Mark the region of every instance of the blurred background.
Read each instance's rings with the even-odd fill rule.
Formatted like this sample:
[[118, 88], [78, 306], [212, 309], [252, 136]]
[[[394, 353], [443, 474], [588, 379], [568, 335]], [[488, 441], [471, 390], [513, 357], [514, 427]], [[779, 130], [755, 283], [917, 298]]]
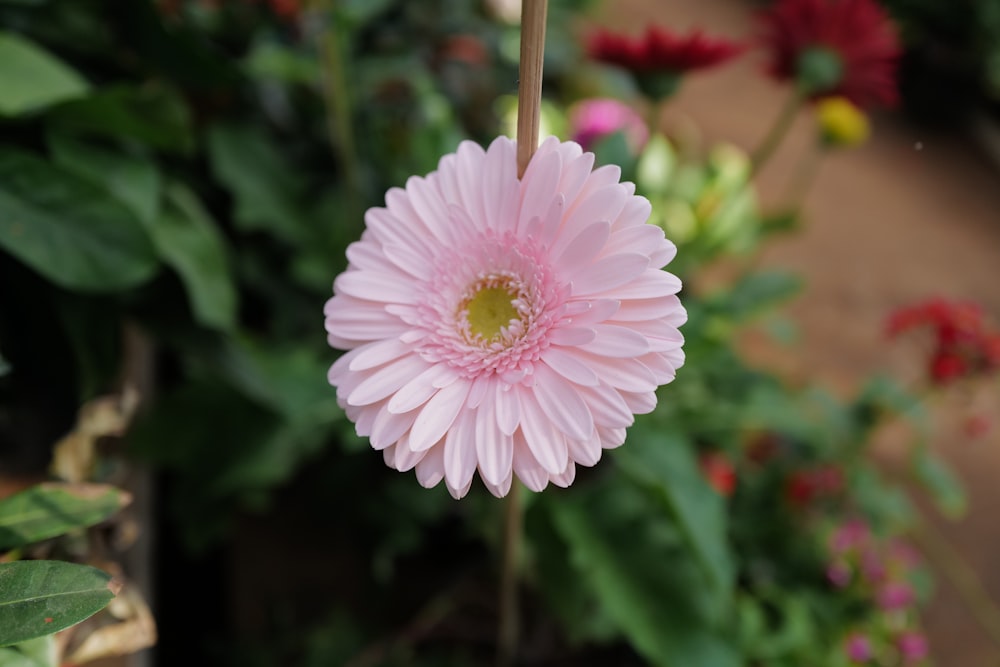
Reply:
[[[46, 559], [92, 564], [126, 583], [114, 606], [59, 635], [45, 658], [0, 648], [0, 665], [175, 665], [191, 658], [218, 665], [487, 665], [495, 655], [501, 504], [477, 483], [461, 502], [386, 467], [339, 409], [325, 372], [339, 353], [326, 345], [322, 309], [368, 207], [382, 204], [386, 189], [429, 172], [465, 138], [485, 144], [515, 127], [519, 3], [506, 0], [0, 0], [0, 496], [9, 500], [47, 480], [110, 485], [131, 495], [123, 510], [35, 539], [0, 543], [4, 561]], [[680, 252], [669, 269], [683, 279], [688, 363], [659, 395], [660, 406], [630, 429], [629, 441], [570, 486], [527, 497], [521, 571], [522, 640], [515, 665], [831, 665], [1000, 665], [1000, 488], [997, 368], [1000, 360], [1000, 0], [870, 0], [550, 0], [542, 133], [577, 140], [632, 181]], [[867, 72], [872, 51], [888, 53], [892, 105], [853, 100], [832, 122], [821, 111], [839, 87], [804, 88], [801, 69], [782, 75], [773, 63], [819, 44], [841, 58], [835, 78]], [[814, 31], [806, 18], [829, 4], [844, 10], [850, 39]], [[0, 528], [15, 525], [13, 506], [0, 505]], [[671, 35], [641, 44], [650, 25]], [[782, 5], [798, 21], [774, 21]]]

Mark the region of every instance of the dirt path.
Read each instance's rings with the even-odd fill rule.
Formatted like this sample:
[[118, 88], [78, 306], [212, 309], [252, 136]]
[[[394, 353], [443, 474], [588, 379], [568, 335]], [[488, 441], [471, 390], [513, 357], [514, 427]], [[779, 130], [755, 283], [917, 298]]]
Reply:
[[[874, 118], [874, 138], [864, 147], [832, 156], [824, 164], [805, 204], [806, 223], [801, 232], [768, 245], [763, 258], [766, 265], [795, 270], [806, 278], [808, 288], [786, 311], [799, 328], [800, 344], [777, 353], [754, 346], [753, 352], [795, 381], [818, 382], [845, 392], [873, 373], [890, 373], [901, 379], [918, 371], [919, 352], [911, 346], [891, 344], [881, 336], [885, 317], [894, 308], [933, 296], [974, 300], [982, 304], [994, 324], [1000, 323], [1000, 172], [967, 137], [932, 134], [910, 126], [898, 116], [886, 115]], [[995, 386], [975, 396], [954, 397], [939, 408], [938, 446], [958, 469], [968, 487], [972, 509], [961, 522], [944, 524], [941, 529], [981, 577], [986, 594], [1000, 603], [1000, 458], [1000, 427], [995, 423], [992, 433], [973, 442], [962, 436], [962, 417], [970, 405], [1000, 421], [1000, 393]], [[760, 75], [761, 54], [750, 54], [738, 62], [688, 80], [663, 118], [669, 131], [697, 125], [707, 144], [723, 139], [749, 149], [757, 143], [778, 112], [788, 90]], [[752, 34], [752, 3], [740, 0], [608, 0], [601, 16], [607, 27], [636, 32], [649, 20], [681, 29], [698, 26], [710, 32], [740, 38]], [[942, 581], [925, 617], [936, 662], [943, 667], [975, 667], [1000, 664], [1000, 653], [968, 614], [950, 585]], [[763, 199], [774, 204], [812, 136], [811, 119], [800, 116], [788, 141], [759, 178]]]

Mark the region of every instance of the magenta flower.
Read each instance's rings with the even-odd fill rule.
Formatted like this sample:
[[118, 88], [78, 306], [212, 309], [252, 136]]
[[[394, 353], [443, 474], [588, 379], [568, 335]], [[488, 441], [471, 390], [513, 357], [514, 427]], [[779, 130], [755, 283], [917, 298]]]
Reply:
[[644, 121], [629, 105], [614, 99], [597, 98], [580, 101], [572, 107], [569, 120], [574, 140], [586, 150], [591, 150], [600, 139], [619, 131], [624, 133], [628, 147], [635, 153], [639, 152], [647, 141], [649, 132]]
[[888, 582], [881, 587], [878, 592], [877, 599], [879, 607], [887, 611], [897, 610], [906, 608], [913, 604], [915, 600], [915, 594], [912, 587], [908, 584], [904, 582]]
[[897, 646], [905, 661], [905, 664], [915, 663], [923, 660], [929, 655], [929, 648], [926, 636], [918, 632], [906, 632], [898, 637], [897, 642]]
[[486, 149], [465, 141], [426, 178], [415, 177], [386, 193], [386, 206], [368, 210], [363, 237], [348, 247], [349, 268], [334, 281], [334, 295], [323, 309], [330, 345], [348, 350], [330, 369], [329, 378], [346, 413], [391, 468], [413, 470], [423, 487], [444, 483], [456, 499], [468, 493], [476, 470], [494, 496], [506, 495], [515, 476], [536, 492], [551, 482], [564, 487], [574, 481], [575, 465], [594, 466], [605, 449], [620, 446], [635, 415], [655, 408], [657, 386], [671, 381], [684, 360], [680, 327], [687, 315], [676, 295], [682, 283], [662, 269], [673, 257], [676, 249], [656, 226], [645, 224], [652, 207], [629, 183], [620, 183], [618, 166], [593, 167], [594, 156], [575, 143], [548, 138], [533, 156], [522, 179], [517, 177], [515, 141], [500, 137]]
[[850, 661], [856, 663], [864, 663], [869, 661], [873, 657], [873, 653], [870, 641], [868, 637], [860, 633], [855, 632], [848, 636], [845, 642], [844, 650]]

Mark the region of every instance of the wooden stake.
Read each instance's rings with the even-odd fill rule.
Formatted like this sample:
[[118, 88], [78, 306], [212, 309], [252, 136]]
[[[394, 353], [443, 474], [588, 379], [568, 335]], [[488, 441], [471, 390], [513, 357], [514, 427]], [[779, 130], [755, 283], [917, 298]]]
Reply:
[[548, 0], [522, 0], [522, 9], [518, 97], [517, 148], [518, 178], [522, 177], [529, 162], [538, 145], [540, 122], [543, 68], [547, 10]]

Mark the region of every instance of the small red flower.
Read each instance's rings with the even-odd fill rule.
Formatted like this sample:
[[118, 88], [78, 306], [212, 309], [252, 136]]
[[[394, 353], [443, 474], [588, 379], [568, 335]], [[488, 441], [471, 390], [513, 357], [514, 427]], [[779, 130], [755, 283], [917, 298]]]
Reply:
[[736, 471], [729, 459], [724, 454], [717, 452], [703, 454], [699, 461], [701, 470], [708, 484], [721, 495], [725, 497], [731, 496], [735, 490], [737, 479]]
[[792, 473], [788, 480], [786, 488], [786, 497], [793, 506], [804, 507], [819, 499], [833, 497], [842, 491], [844, 484], [843, 472], [837, 466], [826, 465], [817, 468], [797, 470]]
[[934, 345], [929, 364], [929, 375], [933, 382], [943, 385], [967, 376], [989, 372], [1000, 368], [1000, 333], [987, 330], [983, 320], [981, 308], [976, 304], [968, 302], [954, 302], [941, 299], [932, 299], [915, 305], [897, 310], [890, 315], [887, 322], [887, 334], [892, 337], [918, 327], [930, 327], [934, 335]]
[[777, 79], [795, 81], [810, 98], [842, 96], [864, 109], [877, 105], [892, 106], [898, 102], [896, 69], [900, 48], [894, 25], [888, 15], [875, 0], [778, 0], [771, 8], [761, 13], [762, 41], [770, 52], [769, 73]]

